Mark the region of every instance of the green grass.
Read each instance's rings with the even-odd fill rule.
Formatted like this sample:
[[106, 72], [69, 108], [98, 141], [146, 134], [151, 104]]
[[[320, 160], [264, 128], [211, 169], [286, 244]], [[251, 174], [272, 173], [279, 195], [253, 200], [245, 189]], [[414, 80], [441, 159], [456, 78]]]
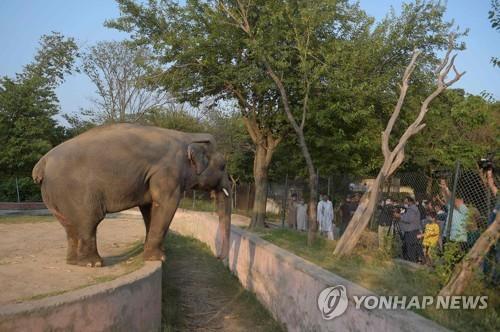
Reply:
[[[163, 331], [188, 331], [198, 327], [198, 329], [221, 328], [211, 326], [211, 324], [222, 324], [225, 330], [231, 330], [231, 323], [237, 322], [240, 330], [270, 331], [282, 331], [281, 326], [273, 319], [268, 311], [261, 305], [253, 294], [245, 290], [239, 283], [237, 279], [222, 263], [214, 257], [208, 246], [197, 240], [173, 234], [169, 234], [166, 240], [167, 263], [164, 264], [163, 275], [164, 284], [162, 297], [163, 305], [162, 309]], [[200, 295], [194, 297], [194, 302], [187, 299], [193, 292]], [[227, 317], [232, 317], [227, 321]]]
[[[307, 246], [307, 234], [283, 229], [260, 229], [255, 232], [264, 239], [293, 253], [313, 263], [367, 288], [379, 294], [392, 295], [436, 295], [442, 286], [440, 279], [432, 270], [423, 269], [419, 270], [411, 270], [407, 267], [396, 263], [381, 251], [372, 251], [373, 246], [370, 242], [373, 238], [364, 238], [359, 243], [368, 243], [365, 247], [357, 248], [355, 254], [344, 258], [335, 258], [332, 253], [335, 247], [335, 241], [328, 241], [321, 237], [317, 238], [313, 246]], [[476, 280], [470, 287], [466, 294], [477, 295], [489, 295], [488, 309], [482, 310], [442, 310], [428, 309], [415, 311], [455, 331], [498, 331], [500, 326], [500, 304], [499, 289], [486, 288], [482, 282]]]
[[0, 216], [0, 224], [15, 224], [32, 223], [49, 222], [53, 222], [57, 220], [52, 216], [40, 216], [20, 215], [16, 215], [14, 216]]
[[184, 209], [196, 211], [212, 212], [216, 211], [216, 207], [213, 201], [196, 199], [194, 203], [194, 205], [191, 197], [184, 197], [180, 202], [179, 207]]
[[[213, 200], [209, 200], [203, 199], [205, 200], [197, 199], [196, 198], [195, 203], [193, 206], [193, 201], [191, 197], [186, 197], [180, 200], [179, 207], [180, 208], [193, 211], [212, 212], [216, 212], [216, 206]], [[242, 210], [238, 209], [233, 209], [232, 214], [238, 214], [250, 217], [251, 211]]]

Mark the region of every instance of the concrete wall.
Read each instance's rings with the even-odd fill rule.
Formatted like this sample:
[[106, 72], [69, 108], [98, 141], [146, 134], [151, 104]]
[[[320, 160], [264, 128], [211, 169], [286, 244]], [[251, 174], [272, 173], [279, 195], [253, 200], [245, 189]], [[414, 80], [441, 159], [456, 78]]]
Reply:
[[45, 299], [17, 304], [6, 305], [0, 307], [0, 331], [158, 331], [161, 326], [161, 286], [162, 271], [160, 262], [146, 262], [142, 268], [129, 274], [114, 280]]
[[45, 203], [41, 202], [0, 202], [0, 210], [31, 210], [46, 209]]
[[[237, 276], [244, 287], [255, 293], [263, 305], [267, 307], [276, 319], [284, 324], [289, 331], [424, 331], [444, 331], [443, 327], [412, 312], [401, 310], [388, 311], [356, 309], [354, 305], [353, 295], [374, 295], [370, 291], [339, 276], [323, 269], [268, 242], [248, 232], [233, 226], [231, 234], [230, 254], [228, 263], [231, 270]], [[193, 217], [174, 221], [171, 227], [173, 231], [196, 238], [208, 244], [214, 252], [218, 241], [217, 226], [216, 218], [208, 218], [201, 213], [193, 212]], [[317, 305], [317, 296], [324, 288], [341, 284], [346, 287], [349, 300], [349, 304], [346, 313], [329, 321], [323, 319]]]

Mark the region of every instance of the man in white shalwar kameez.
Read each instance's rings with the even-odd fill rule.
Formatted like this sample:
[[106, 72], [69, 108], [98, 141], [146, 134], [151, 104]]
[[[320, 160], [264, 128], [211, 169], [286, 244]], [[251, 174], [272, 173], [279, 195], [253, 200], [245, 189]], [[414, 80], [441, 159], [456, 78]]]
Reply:
[[334, 240], [333, 233], [333, 216], [334, 218], [333, 210], [333, 206], [331, 201], [329, 200], [327, 195], [323, 195], [321, 200], [318, 204], [317, 211], [317, 219], [319, 226], [319, 230], [322, 234], [326, 233], [329, 240]]
[[300, 231], [306, 231], [307, 229], [308, 224], [307, 219], [308, 218], [307, 211], [307, 203], [306, 205], [303, 199], [301, 199], [297, 207], [297, 229]]

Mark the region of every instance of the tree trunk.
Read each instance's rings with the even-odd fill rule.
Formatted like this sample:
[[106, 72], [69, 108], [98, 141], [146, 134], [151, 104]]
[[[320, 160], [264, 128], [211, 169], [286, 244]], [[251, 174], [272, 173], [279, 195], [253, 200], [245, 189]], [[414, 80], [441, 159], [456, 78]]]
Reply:
[[363, 232], [367, 226], [373, 214], [377, 201], [379, 191], [383, 176], [381, 170], [370, 189], [363, 195], [357, 208], [343, 235], [337, 244], [334, 251], [334, 255], [341, 256], [345, 254], [351, 253], [358, 242]]
[[309, 212], [308, 215], [308, 236], [307, 240], [308, 242], [308, 246], [311, 246], [314, 242], [317, 232], [318, 227], [317, 218], [317, 204], [318, 200], [317, 193], [318, 192], [317, 185], [318, 180], [317, 175], [314, 171], [314, 173], [310, 174], [310, 193], [308, 207]]
[[500, 234], [500, 213], [497, 213], [496, 217], [493, 223], [483, 232], [474, 245], [460, 263], [456, 266], [452, 276], [448, 284], [443, 287], [439, 294], [443, 296], [461, 295], [468, 286], [471, 279], [473, 278], [474, 272], [479, 266], [490, 249], [498, 241]]
[[257, 145], [256, 150], [254, 162], [254, 170], [255, 192], [254, 202], [252, 214], [252, 218], [250, 227], [253, 228], [260, 227], [264, 227], [265, 218], [266, 212], [266, 205], [268, 193], [268, 166], [270, 166], [266, 164], [266, 149], [261, 145]]
[[275, 150], [281, 139], [280, 137], [274, 138], [271, 133], [264, 133], [256, 121], [255, 117], [249, 116], [243, 118], [247, 130], [252, 140], [256, 147], [254, 161], [253, 173], [255, 184], [255, 193], [253, 205], [252, 217], [250, 225], [250, 228], [264, 227], [265, 222], [266, 208], [268, 189], [268, 170]]

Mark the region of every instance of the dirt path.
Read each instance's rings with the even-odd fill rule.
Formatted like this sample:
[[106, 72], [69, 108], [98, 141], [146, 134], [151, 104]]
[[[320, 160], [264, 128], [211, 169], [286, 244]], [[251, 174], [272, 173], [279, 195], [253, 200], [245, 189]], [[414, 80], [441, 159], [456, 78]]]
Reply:
[[52, 217], [39, 217], [25, 216], [0, 220], [0, 304], [36, 299], [112, 279], [138, 268], [142, 263], [142, 256], [132, 257], [141, 250], [140, 245], [143, 241], [145, 231], [143, 221], [133, 216], [126, 218], [108, 218], [99, 225], [98, 232], [98, 251], [104, 259], [105, 266], [101, 268], [91, 268], [67, 265], [65, 261], [66, 249], [66, 235], [61, 225]]
[[207, 246], [197, 240], [177, 235], [170, 234], [166, 239], [167, 262], [164, 269], [163, 312], [164, 324], [164, 331], [280, 331], [283, 330], [252, 294], [242, 288], [238, 281], [212, 254]]
[[[98, 248], [106, 266], [99, 268], [92, 268], [67, 265], [65, 261], [66, 249], [66, 237], [63, 227], [51, 216], [34, 216], [0, 217], [0, 305], [8, 303], [27, 301], [54, 295], [100, 282], [110, 280], [138, 268], [142, 263], [142, 245], [145, 231], [142, 219], [138, 211], [127, 211], [127, 213], [109, 217], [100, 224], [98, 230]], [[178, 331], [279, 331], [280, 328], [253, 296], [242, 288], [235, 277], [212, 255], [208, 248], [200, 242], [178, 236], [169, 235], [166, 242], [167, 261], [164, 279], [167, 285], [164, 295], [164, 313], [171, 330]], [[212, 213], [196, 212], [179, 209], [174, 217], [180, 222], [186, 218], [198, 218], [202, 223], [205, 218], [217, 218]], [[248, 218], [233, 214], [233, 225], [248, 226]]]

